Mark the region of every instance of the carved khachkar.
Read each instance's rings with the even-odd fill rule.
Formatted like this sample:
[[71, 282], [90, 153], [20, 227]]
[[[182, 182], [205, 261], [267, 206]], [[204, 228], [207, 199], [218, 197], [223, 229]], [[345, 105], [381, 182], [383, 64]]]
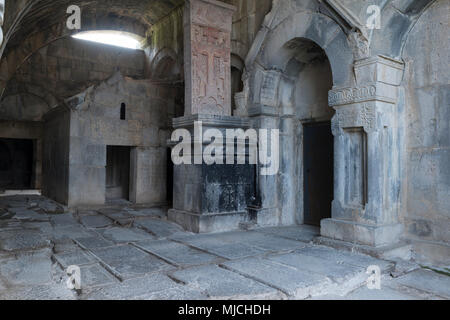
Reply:
[[232, 18], [234, 7], [215, 0], [190, 0], [186, 2], [185, 15], [185, 62], [186, 84], [186, 115], [202, 114], [225, 115], [231, 115], [231, 80], [230, 76], [231, 68], [230, 63]]

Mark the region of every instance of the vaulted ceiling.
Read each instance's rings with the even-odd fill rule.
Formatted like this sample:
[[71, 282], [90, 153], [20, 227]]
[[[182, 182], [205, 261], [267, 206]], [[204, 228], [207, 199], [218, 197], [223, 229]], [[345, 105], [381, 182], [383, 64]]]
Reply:
[[[9, 42], [8, 46], [16, 46], [24, 39], [35, 33], [39, 32], [66, 20], [68, 16], [67, 9], [70, 5], [78, 5], [82, 10], [82, 17], [94, 17], [96, 21], [105, 21], [113, 19], [115, 24], [120, 20], [124, 23], [133, 23], [142, 25], [142, 29], [146, 29], [167, 15], [174, 9], [184, 3], [184, 0], [29, 0], [23, 1], [23, 12], [19, 12], [20, 19], [19, 23], [11, 24], [12, 28], [9, 38]], [[8, 0], [5, 7], [8, 11]], [[18, 0], [9, 0], [15, 2]]]

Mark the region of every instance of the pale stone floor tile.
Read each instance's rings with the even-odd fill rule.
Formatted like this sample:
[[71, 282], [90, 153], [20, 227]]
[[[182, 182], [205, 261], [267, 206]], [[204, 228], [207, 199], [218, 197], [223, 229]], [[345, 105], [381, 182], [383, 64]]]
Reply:
[[[1, 199], [2, 206], [22, 215], [23, 220], [13, 219], [0, 220], [0, 299], [136, 299], [151, 300], [170, 299], [174, 300], [217, 299], [365, 299], [369, 300], [386, 299], [450, 299], [450, 278], [432, 271], [419, 269], [411, 263], [384, 261], [367, 256], [315, 245], [309, 242], [318, 234], [315, 227], [281, 227], [213, 234], [194, 235], [165, 220], [161, 208], [133, 208], [128, 204], [126, 208], [107, 208], [96, 211], [79, 211], [74, 216], [70, 213], [47, 215], [34, 212], [40, 202], [40, 197], [25, 201], [18, 196], [11, 199]], [[81, 266], [83, 293], [79, 296], [66, 287], [67, 276], [63, 270], [70, 265]], [[378, 265], [384, 272], [381, 290], [369, 290], [365, 285], [365, 271], [369, 265]], [[109, 217], [118, 222], [126, 222], [132, 219], [132, 224], [126, 227], [113, 224]], [[44, 205], [50, 210], [60, 210], [49, 203]]]

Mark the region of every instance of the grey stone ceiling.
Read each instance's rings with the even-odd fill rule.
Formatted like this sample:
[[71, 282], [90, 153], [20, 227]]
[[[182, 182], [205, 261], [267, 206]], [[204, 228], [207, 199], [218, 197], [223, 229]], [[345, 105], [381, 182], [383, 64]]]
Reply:
[[28, 4], [32, 5], [15, 30], [10, 40], [11, 45], [20, 43], [23, 38], [28, 36], [34, 32], [38, 32], [64, 20], [68, 16], [66, 12], [69, 5], [77, 5], [81, 7], [83, 16], [91, 16], [105, 20], [109, 18], [119, 19], [125, 22], [141, 24], [144, 27], [152, 25], [167, 15], [175, 8], [184, 3], [184, 0], [93, 0], [89, 1], [83, 0], [29, 0]]

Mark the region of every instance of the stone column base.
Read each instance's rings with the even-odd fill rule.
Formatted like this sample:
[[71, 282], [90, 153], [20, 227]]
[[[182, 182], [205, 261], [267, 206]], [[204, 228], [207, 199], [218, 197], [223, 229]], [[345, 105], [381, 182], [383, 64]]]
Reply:
[[377, 226], [358, 223], [357, 222], [334, 219], [324, 219], [321, 223], [321, 233], [322, 237], [363, 245], [374, 247], [384, 246], [397, 243], [403, 233], [403, 227], [401, 224], [385, 225]]
[[214, 214], [199, 214], [172, 209], [168, 213], [168, 219], [182, 226], [187, 231], [195, 233], [206, 233], [223, 232], [240, 229], [240, 224], [249, 221], [248, 212], [238, 212]]

